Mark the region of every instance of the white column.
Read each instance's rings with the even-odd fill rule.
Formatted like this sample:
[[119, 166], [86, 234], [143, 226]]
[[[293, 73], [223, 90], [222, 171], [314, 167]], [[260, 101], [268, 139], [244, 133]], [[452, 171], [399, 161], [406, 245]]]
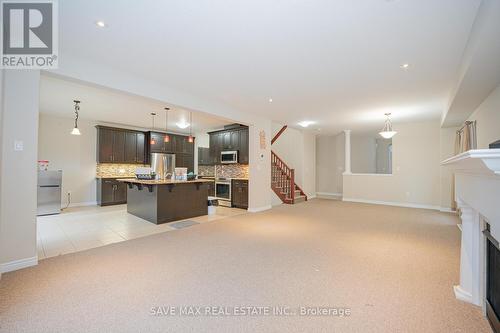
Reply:
[[351, 134], [351, 130], [344, 130], [345, 136], [345, 167], [344, 174], [352, 174], [351, 169], [351, 140], [350, 142]]
[[461, 219], [462, 223], [460, 269], [460, 285], [453, 286], [456, 298], [479, 306], [482, 306], [481, 287], [482, 276], [481, 272], [482, 268], [481, 261], [481, 242], [482, 234], [479, 214], [473, 209], [458, 198], [457, 203], [461, 211]]

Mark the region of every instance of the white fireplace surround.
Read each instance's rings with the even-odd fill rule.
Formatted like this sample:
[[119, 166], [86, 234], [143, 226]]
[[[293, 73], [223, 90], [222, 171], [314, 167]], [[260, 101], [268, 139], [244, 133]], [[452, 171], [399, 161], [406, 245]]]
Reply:
[[490, 232], [495, 239], [500, 240], [500, 149], [483, 149], [481, 150], [471, 150], [455, 156], [442, 162], [443, 166], [451, 167], [455, 172], [455, 197], [457, 205], [461, 212], [462, 227], [460, 269], [460, 284], [454, 287], [455, 295], [459, 299], [485, 308], [486, 262], [486, 240], [482, 232], [485, 228], [486, 222], [490, 224]]

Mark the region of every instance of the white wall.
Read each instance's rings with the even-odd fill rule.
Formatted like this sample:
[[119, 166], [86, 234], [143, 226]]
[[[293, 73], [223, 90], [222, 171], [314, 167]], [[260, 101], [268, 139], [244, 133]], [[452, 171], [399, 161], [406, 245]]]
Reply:
[[[36, 169], [37, 151], [38, 115], [39, 89], [39, 71], [31, 70], [5, 70], [2, 101], [3, 114], [0, 132], [2, 145], [0, 149], [1, 159], [1, 178], [0, 197], [1, 202], [0, 219], [0, 270], [6, 271], [32, 265], [37, 263], [36, 233], [36, 184], [37, 174]], [[15, 151], [14, 146], [15, 141], [23, 142], [23, 147], [22, 151]]]
[[[440, 169], [441, 189], [440, 200], [441, 209], [446, 210], [455, 210], [454, 199], [454, 174], [451, 168], [441, 166]], [[441, 128], [440, 133], [440, 158], [442, 161], [446, 159], [455, 155], [455, 144], [456, 132], [458, 129], [458, 127], [453, 127], [451, 128]]]
[[343, 175], [343, 190], [344, 200], [351, 201], [378, 201], [399, 204], [440, 208], [441, 202], [440, 163], [441, 159], [440, 150], [440, 122], [437, 120], [425, 122], [402, 124], [393, 127], [399, 132], [393, 139], [393, 175]]
[[[314, 134], [296, 129], [288, 127], [275, 142], [272, 146], [272, 150], [291, 168], [295, 170], [295, 181], [310, 198], [316, 196], [316, 139]], [[272, 129], [273, 137], [284, 126], [278, 123], [272, 122]], [[273, 193], [273, 205], [281, 204], [281, 200]]]
[[96, 200], [96, 140], [97, 134], [95, 126], [97, 122], [80, 119], [78, 125], [81, 132], [80, 136], [70, 135], [70, 131], [74, 126], [74, 121], [72, 118], [62, 117], [41, 113], [39, 118], [38, 149], [38, 160], [48, 160], [50, 163], [49, 168], [52, 170], [63, 170], [62, 199], [63, 208], [67, 202], [67, 193], [71, 190], [71, 205], [84, 205], [95, 204]]
[[342, 175], [345, 166], [344, 157], [345, 159], [344, 152], [345, 146], [343, 133], [333, 136], [318, 136], [316, 139], [316, 188], [318, 196], [326, 197], [331, 196], [338, 196], [342, 194]]
[[478, 149], [488, 149], [489, 144], [500, 139], [500, 84], [481, 104], [467, 120], [476, 120], [477, 131]]
[[351, 134], [351, 169], [352, 173], [376, 173], [377, 169], [376, 164], [377, 159], [376, 158], [376, 139], [371, 135], [367, 135], [357, 134], [353, 131]]
[[[1, 243], [3, 230], [2, 225], [1, 215], [2, 207], [2, 179], [1, 174], [2, 176], [3, 162], [3, 136], [0, 131], [0, 241]], [[4, 94], [4, 76], [5, 70], [0, 68], [0, 130], [3, 131], [3, 126]], [[0, 245], [0, 264], [2, 259], [2, 248]], [[2, 271], [0, 268], [0, 280], [2, 275]]]

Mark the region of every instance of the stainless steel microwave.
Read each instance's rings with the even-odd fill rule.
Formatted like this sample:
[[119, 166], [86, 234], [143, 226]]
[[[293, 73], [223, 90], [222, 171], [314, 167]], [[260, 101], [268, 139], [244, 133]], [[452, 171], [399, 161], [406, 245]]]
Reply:
[[224, 164], [231, 164], [238, 163], [238, 151], [222, 151], [221, 154], [221, 163]]

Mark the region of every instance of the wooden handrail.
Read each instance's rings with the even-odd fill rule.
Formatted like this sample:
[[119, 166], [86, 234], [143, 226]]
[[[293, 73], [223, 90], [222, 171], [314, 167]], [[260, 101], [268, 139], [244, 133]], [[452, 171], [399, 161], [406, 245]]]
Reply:
[[277, 134], [273, 137], [271, 141], [271, 145], [277, 140], [282, 133], [286, 130], [287, 126], [288, 125], [284, 125]]

